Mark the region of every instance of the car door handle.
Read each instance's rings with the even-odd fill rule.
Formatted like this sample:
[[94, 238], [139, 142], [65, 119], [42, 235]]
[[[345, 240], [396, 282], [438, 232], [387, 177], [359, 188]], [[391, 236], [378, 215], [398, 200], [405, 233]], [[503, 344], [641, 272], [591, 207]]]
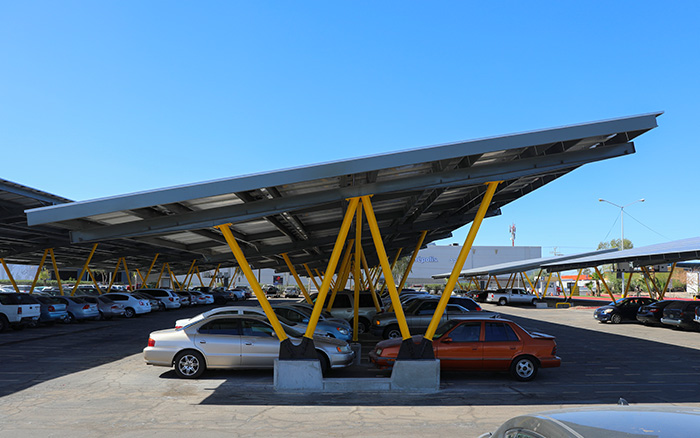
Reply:
[[253, 343], [251, 342], [245, 342], [245, 345], [253, 345]]
[[207, 341], [203, 340], [198, 341], [201, 343], [199, 344], [206, 344], [206, 342]]

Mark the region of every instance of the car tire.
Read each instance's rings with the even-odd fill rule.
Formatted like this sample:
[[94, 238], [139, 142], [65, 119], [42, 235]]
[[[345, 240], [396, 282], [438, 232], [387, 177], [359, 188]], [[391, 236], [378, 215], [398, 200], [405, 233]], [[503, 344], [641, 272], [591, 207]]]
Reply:
[[191, 350], [178, 353], [175, 357], [173, 366], [178, 377], [186, 379], [195, 379], [200, 377], [206, 369], [206, 366], [204, 358], [201, 353]]
[[617, 324], [621, 323], [622, 319], [621, 315], [616, 313], [617, 314], [613, 314], [610, 319], [610, 322], [614, 324]]
[[233, 301], [236, 302], [238, 301], [238, 298], [235, 294], [233, 297]]
[[0, 332], [2, 332], [8, 329], [9, 327], [9, 322], [7, 318], [4, 314], [0, 314]]
[[538, 362], [532, 356], [520, 356], [511, 363], [510, 372], [515, 379], [519, 381], [531, 381], [536, 377], [538, 369]]
[[328, 372], [330, 368], [330, 364], [328, 359], [325, 354], [325, 353], [322, 352], [317, 350], [317, 355], [320, 363], [321, 371], [323, 376], [327, 375]]
[[70, 324], [76, 321], [75, 317], [70, 311], [64, 319], [63, 322], [67, 324]]
[[129, 307], [128, 306], [125, 310], [124, 315], [125, 318], [131, 318], [135, 316], [135, 311], [133, 308]]
[[391, 339], [402, 338], [402, 335], [399, 326], [395, 324], [392, 324], [385, 329], [383, 333], [383, 338], [386, 339]]
[[[360, 334], [364, 333], [369, 329], [370, 323], [366, 318], [361, 317], [359, 318], [358, 319], [358, 326], [357, 333]], [[354, 327], [354, 321], [352, 320], [349, 322], [351, 323], [351, 327]]]
[[165, 311], [166, 309], [166, 307], [164, 303], [159, 301], [158, 310], [161, 311]]
[[503, 306], [507, 304], [507, 302], [506, 298], [501, 298], [498, 300], [498, 304], [499, 306]]
[[537, 299], [534, 298], [531, 300], [531, 304], [534, 306], [536, 305]]

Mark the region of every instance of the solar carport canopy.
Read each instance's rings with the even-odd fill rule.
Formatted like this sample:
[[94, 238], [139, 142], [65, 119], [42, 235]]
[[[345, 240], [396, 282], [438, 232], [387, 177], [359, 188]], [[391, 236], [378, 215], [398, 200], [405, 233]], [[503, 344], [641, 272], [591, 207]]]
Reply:
[[[656, 119], [660, 112], [617, 119], [436, 146], [277, 171], [28, 210], [27, 214], [29, 225], [53, 224], [68, 229], [73, 243], [109, 241], [126, 238], [137, 240], [156, 237], [163, 245], [200, 254], [203, 261], [211, 263], [232, 261], [232, 255], [221, 234], [214, 226], [229, 223], [248, 261], [256, 268], [288, 269], [280, 254], [288, 253], [294, 264], [306, 263], [323, 269], [336, 239], [348, 198], [369, 195], [388, 251], [415, 247], [422, 230], [429, 231], [423, 243], [449, 237], [452, 231], [472, 221], [489, 181], [501, 181], [486, 216], [497, 215], [501, 207], [587, 163], [635, 153], [633, 139], [657, 126]], [[376, 263], [370, 232], [363, 234], [363, 244], [369, 263]], [[96, 226], [73, 229], [70, 222], [81, 218]]]
[[[588, 256], [605, 254], [616, 251], [615, 249], [606, 249], [597, 251], [563, 256], [549, 257], [532, 259], [509, 262], [464, 270], [460, 272], [460, 276], [465, 278], [481, 276], [511, 274], [516, 273], [525, 272], [541, 268], [547, 264]], [[449, 278], [450, 272], [431, 276], [435, 279], [442, 279]]]
[[694, 237], [665, 243], [601, 254], [544, 264], [544, 268], [554, 271], [560, 271], [583, 268], [615, 263], [632, 263], [634, 267], [666, 264], [683, 261], [700, 259], [700, 237]]

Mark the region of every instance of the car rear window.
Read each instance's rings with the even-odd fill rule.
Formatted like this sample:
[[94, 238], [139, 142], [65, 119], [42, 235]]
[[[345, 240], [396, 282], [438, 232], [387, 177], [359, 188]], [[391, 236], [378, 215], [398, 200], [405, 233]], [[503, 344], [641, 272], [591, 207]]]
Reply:
[[504, 323], [497, 323], [487, 322], [485, 330], [485, 342], [492, 342], [515, 341], [519, 340], [517, 336], [513, 330], [508, 324]]
[[214, 321], [210, 322], [202, 326], [198, 331], [203, 334], [233, 335], [240, 335], [241, 333], [239, 322], [237, 319], [221, 319]]
[[481, 322], [468, 322], [460, 325], [450, 332], [449, 336], [453, 342], [478, 342], [480, 339], [481, 326]]

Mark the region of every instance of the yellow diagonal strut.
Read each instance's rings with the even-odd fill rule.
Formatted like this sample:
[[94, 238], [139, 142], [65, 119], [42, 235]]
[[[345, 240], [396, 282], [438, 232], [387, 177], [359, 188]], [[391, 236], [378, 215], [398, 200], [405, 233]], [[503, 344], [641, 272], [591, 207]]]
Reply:
[[313, 304], [313, 303], [308, 293], [291, 262], [287, 253], [281, 253], [282, 256], [287, 266], [294, 278], [297, 284], [306, 300], [309, 304]]
[[446, 307], [448, 301], [472, 246], [479, 228], [485, 216], [497, 187], [500, 182], [490, 182], [484, 195], [480, 206], [478, 210], [457, 260], [440, 299], [424, 337], [431, 342]]
[[249, 283], [274, 330], [280, 342], [286, 340], [287, 336], [277, 317], [267, 299], [265, 294], [262, 290], [253, 272], [230, 229], [228, 224], [215, 227], [221, 231], [245, 276]]

